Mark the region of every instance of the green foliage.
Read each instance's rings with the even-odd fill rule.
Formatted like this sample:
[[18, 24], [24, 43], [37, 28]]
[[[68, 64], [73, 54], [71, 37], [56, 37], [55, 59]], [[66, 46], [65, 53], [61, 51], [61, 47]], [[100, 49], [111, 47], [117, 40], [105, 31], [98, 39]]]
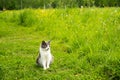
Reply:
[[4, 71], [2, 66], [0, 64], [0, 78], [1, 80], [4, 79]]
[[118, 0], [0, 0], [0, 10], [4, 10], [6, 9], [10, 10], [13, 9], [17, 9], [32, 8], [73, 8], [84, 7], [82, 6], [87, 7], [95, 7], [93, 6], [100, 7], [119, 7], [120, 5], [120, 1]]
[[[27, 9], [21, 10], [5, 11], [0, 13], [0, 69], [0, 79], [3, 80], [15, 80], [13, 79], [22, 80], [42, 80], [78, 80], [118, 80], [120, 77], [120, 55], [119, 57], [120, 49], [120, 35], [119, 37], [120, 31], [120, 8], [80, 8], [82, 9], [77, 8], [71, 9], [68, 8], [64, 9]], [[40, 67], [36, 65], [35, 61], [37, 57], [39, 48], [39, 46], [42, 40], [52, 40], [51, 45], [51, 51], [55, 58], [54, 63], [49, 67], [51, 68], [45, 71]]]
[[35, 13], [33, 13], [33, 11], [29, 9], [28, 9], [21, 11], [21, 13], [19, 14], [19, 18], [18, 23], [20, 25], [27, 26], [31, 26], [35, 24], [35, 22], [37, 22], [35, 15]]

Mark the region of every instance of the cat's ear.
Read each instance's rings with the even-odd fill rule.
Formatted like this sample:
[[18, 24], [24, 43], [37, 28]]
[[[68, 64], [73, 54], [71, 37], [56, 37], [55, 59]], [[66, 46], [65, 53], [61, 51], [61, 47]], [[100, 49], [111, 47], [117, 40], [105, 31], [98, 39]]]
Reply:
[[46, 43], [43, 39], [42, 44], [46, 44]]
[[48, 43], [49, 46], [51, 41], [52, 40], [50, 40], [46, 43]]

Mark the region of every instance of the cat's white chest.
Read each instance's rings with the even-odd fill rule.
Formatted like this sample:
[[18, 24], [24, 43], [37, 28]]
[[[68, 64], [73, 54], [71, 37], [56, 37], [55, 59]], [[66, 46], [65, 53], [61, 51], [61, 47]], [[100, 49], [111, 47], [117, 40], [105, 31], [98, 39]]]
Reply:
[[40, 51], [41, 57], [41, 58], [45, 59], [49, 58], [51, 54], [50, 51]]
[[51, 59], [51, 55], [50, 50], [48, 50], [46, 51], [41, 49], [40, 52], [41, 57], [41, 61], [47, 61]]
[[42, 55], [45, 56], [52, 54], [50, 52], [50, 47], [49, 50], [45, 50], [40, 48], [40, 53], [42, 57]]

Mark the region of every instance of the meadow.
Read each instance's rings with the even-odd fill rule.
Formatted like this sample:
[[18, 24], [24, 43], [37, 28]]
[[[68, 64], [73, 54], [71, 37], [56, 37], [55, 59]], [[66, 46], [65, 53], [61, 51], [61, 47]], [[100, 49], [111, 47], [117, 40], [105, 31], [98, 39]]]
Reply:
[[[33, 9], [13, 10], [10, 11], [8, 10], [1, 12], [0, 13], [0, 80], [120, 80], [120, 8], [73, 8], [71, 9]], [[40, 67], [36, 65], [36, 59], [38, 55], [39, 47], [42, 40], [47, 40], [45, 41], [51, 40], [51, 51], [55, 58], [54, 62], [50, 67], [50, 69], [44, 71], [43, 68]]]

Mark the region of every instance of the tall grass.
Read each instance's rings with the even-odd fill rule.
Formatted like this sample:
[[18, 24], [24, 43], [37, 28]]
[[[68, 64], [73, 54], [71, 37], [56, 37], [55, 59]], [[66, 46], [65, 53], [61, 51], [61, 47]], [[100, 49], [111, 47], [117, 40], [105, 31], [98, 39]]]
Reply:
[[[52, 80], [50, 79], [61, 80], [69, 79], [76, 80], [80, 80], [84, 79], [91, 80], [104, 80], [108, 79], [113, 80], [118, 80], [120, 77], [120, 55], [119, 57], [120, 49], [120, 9], [118, 8], [83, 8], [81, 9], [77, 8], [75, 9], [34, 9], [36, 10], [31, 9], [27, 9], [15, 11], [7, 11], [0, 13], [0, 24], [1, 22], [0, 29], [0, 75], [1, 73], [0, 79], [6, 80], [21, 79], [30, 79], [35, 80], [33, 79]], [[37, 56], [38, 52], [39, 45], [42, 40], [52, 40], [51, 46], [52, 52], [52, 53], [55, 57], [55, 62], [52, 64], [50, 69], [46, 71], [43, 71], [42, 68], [37, 67], [35, 63], [35, 60]]]

